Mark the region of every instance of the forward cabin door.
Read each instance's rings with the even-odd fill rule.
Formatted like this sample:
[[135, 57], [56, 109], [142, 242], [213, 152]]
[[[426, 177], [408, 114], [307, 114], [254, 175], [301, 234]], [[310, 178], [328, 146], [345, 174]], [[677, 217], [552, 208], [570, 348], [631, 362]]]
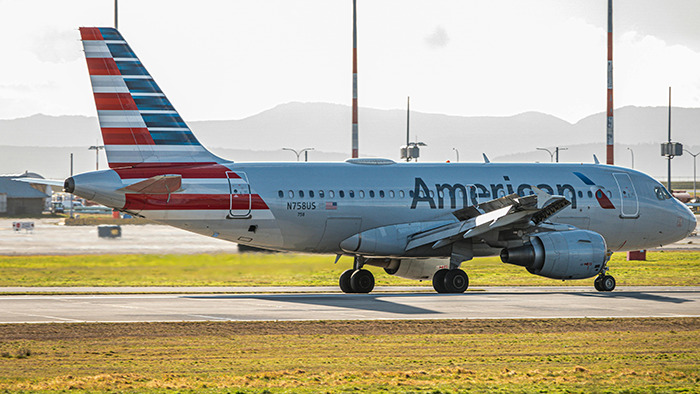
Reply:
[[251, 191], [247, 176], [244, 172], [239, 172], [227, 171], [226, 174], [228, 180], [229, 190], [229, 213], [227, 216], [228, 219], [246, 219], [251, 217], [252, 203]]
[[626, 173], [614, 173], [613, 175], [617, 183], [620, 192], [621, 204], [620, 218], [635, 218], [639, 217], [639, 204], [635, 188], [628, 174]]

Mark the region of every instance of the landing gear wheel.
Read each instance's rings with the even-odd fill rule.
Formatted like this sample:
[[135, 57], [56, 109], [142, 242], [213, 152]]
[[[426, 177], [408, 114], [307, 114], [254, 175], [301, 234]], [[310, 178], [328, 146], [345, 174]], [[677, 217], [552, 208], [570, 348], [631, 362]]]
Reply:
[[433, 280], [432, 278], [434, 290], [438, 293], [447, 293], [447, 290], [445, 286], [445, 277], [447, 273], [450, 270], [444, 269], [439, 269], [433, 276]]
[[350, 284], [352, 289], [354, 293], [368, 293], [372, 291], [374, 287], [375, 281], [373, 275], [370, 271], [364, 269], [360, 269], [355, 271], [350, 278]]
[[600, 283], [601, 291], [609, 292], [613, 291], [616, 285], [616, 282], [613, 276], [608, 275], [604, 275], [606, 276], [603, 276]]
[[598, 276], [594, 281], [594, 286], [597, 291], [603, 291], [601, 285], [602, 277], [604, 276]]
[[469, 281], [467, 274], [463, 270], [459, 269], [454, 269], [448, 271], [445, 276], [444, 281], [444, 285], [447, 292], [452, 293], [464, 293], [468, 287]]
[[348, 269], [342, 273], [339, 279], [339, 286], [341, 290], [345, 293], [353, 293], [353, 291], [350, 280], [352, 275], [354, 271], [353, 269]]

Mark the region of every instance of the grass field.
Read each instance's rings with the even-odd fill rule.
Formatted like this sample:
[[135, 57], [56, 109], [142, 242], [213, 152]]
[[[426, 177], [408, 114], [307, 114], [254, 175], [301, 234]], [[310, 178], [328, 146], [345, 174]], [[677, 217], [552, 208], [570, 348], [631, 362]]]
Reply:
[[244, 393], [393, 392], [453, 393], [460, 392], [597, 392], [602, 393], [697, 392], [700, 381], [700, 318], [671, 318], [667, 319], [589, 319], [470, 321], [241, 322], [0, 325], [0, 391], [71, 391], [147, 392], [164, 390]]
[[[89, 255], [67, 256], [0, 256], [0, 286], [336, 286], [339, 274], [352, 265], [351, 259], [344, 256], [337, 265], [333, 264], [333, 256], [285, 254], [232, 254], [206, 255]], [[614, 254], [609, 266], [619, 285], [624, 286], [650, 285], [691, 286], [700, 286], [700, 252], [649, 252], [647, 261], [627, 261], [623, 253]], [[462, 267], [470, 275], [470, 286], [512, 286], [591, 285], [592, 279], [563, 282], [531, 275], [524, 268], [501, 263], [497, 257], [475, 259], [464, 263]], [[375, 275], [377, 285], [429, 285], [429, 283], [402, 279], [388, 275], [380, 268], [368, 267]]]

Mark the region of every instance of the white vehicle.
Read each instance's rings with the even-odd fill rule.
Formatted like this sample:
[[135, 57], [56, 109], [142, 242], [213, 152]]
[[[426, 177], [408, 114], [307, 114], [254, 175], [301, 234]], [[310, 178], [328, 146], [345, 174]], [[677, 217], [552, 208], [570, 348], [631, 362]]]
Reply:
[[78, 174], [65, 180], [65, 191], [116, 209], [207, 236], [268, 249], [354, 256], [354, 268], [340, 275], [340, 288], [347, 293], [369, 293], [374, 287], [374, 276], [365, 266], [381, 267], [394, 276], [431, 281], [437, 293], [458, 293], [466, 291], [469, 281], [460, 264], [479, 256], [500, 255], [504, 262], [524, 267], [532, 274], [563, 280], [597, 277], [594, 284], [601, 291], [613, 291], [616, 280], [606, 272], [611, 252], [644, 249], [681, 240], [695, 229], [696, 219], [689, 209], [671, 196], [659, 182], [640, 172], [626, 168], [596, 164], [397, 163], [384, 159], [355, 159], [333, 163], [236, 163], [217, 157], [200, 144], [117, 30], [110, 28], [80, 28], [110, 170]]

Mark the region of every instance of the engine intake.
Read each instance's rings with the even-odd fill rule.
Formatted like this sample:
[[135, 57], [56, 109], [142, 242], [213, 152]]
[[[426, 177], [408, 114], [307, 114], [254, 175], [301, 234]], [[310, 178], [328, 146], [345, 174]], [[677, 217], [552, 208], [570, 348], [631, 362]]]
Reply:
[[530, 273], [554, 279], [581, 279], [593, 277], [598, 274], [603, 267], [607, 257], [607, 246], [604, 239], [600, 234], [586, 230], [574, 230], [561, 232], [552, 232], [535, 235], [530, 238], [530, 243], [519, 247], [504, 249], [500, 255], [502, 262], [525, 267]]

